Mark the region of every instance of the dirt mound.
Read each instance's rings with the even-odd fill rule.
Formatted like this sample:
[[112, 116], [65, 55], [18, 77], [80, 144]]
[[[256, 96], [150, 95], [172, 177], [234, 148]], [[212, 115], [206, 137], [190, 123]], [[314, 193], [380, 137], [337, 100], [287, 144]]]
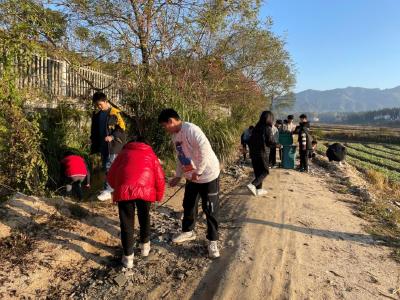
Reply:
[[[197, 227], [200, 239], [181, 246], [171, 245], [172, 235], [180, 230], [182, 191], [165, 206], [152, 207], [151, 216], [151, 236], [152, 250], [148, 259], [142, 259], [139, 254], [135, 258], [133, 271], [122, 270], [119, 262], [122, 254], [119, 235], [119, 221], [117, 207], [110, 203], [77, 203], [64, 197], [50, 198], [40, 198], [17, 194], [0, 206], [0, 259], [2, 263], [0, 267], [0, 299], [32, 299], [36, 298], [61, 299], [67, 298], [78, 299], [90, 299], [136, 297], [141, 298], [145, 296], [152, 299], [169, 298], [173, 299], [182, 283], [201, 277], [210, 263], [207, 254], [205, 235], [205, 221], [201, 215]], [[244, 174], [241, 167], [230, 168], [231, 175], [225, 175], [221, 183], [222, 189], [226, 191], [235, 187]], [[221, 228], [221, 239], [225, 239], [227, 228]], [[174, 190], [167, 190], [167, 197], [173, 194]], [[135, 253], [140, 253], [137, 245]]]
[[[335, 186], [346, 186], [348, 189], [348, 191], [355, 195], [360, 197], [362, 200], [367, 202], [374, 201], [376, 196], [372, 189], [363, 177], [363, 175], [355, 168], [351, 165], [346, 162], [339, 163], [335, 162], [329, 162], [327, 158], [318, 154], [313, 160], [314, 163], [321, 168], [315, 168], [313, 172], [315, 175], [332, 178], [331, 183], [336, 182]], [[340, 187], [339, 190], [340, 193]]]

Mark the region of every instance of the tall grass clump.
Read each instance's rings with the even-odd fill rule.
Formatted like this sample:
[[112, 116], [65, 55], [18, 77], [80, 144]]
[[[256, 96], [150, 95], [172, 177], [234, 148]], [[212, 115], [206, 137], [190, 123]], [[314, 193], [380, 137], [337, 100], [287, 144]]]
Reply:
[[[229, 79], [215, 87], [215, 80], [211, 80], [206, 76], [208, 64], [204, 61], [186, 60], [178, 60], [171, 64], [167, 64], [153, 71], [148, 82], [136, 78], [134, 81], [139, 83], [128, 92], [125, 98], [124, 105], [136, 119], [136, 130], [143, 134], [151, 141], [152, 145], [163, 160], [170, 161], [174, 160], [174, 154], [170, 139], [164, 132], [157, 121], [158, 114], [165, 108], [174, 108], [184, 121], [193, 123], [200, 127], [206, 135], [221, 162], [230, 162], [234, 157], [235, 149], [240, 140], [240, 135], [242, 131], [257, 120], [261, 111], [266, 105], [266, 100], [262, 93], [242, 77], [230, 74]], [[228, 72], [221, 67], [220, 72]], [[221, 78], [228, 77], [220, 75]]]
[[60, 162], [65, 152], [70, 151], [79, 155], [83, 156], [91, 168], [89, 153], [90, 151], [90, 112], [66, 102], [61, 102], [56, 108], [52, 109], [40, 110], [40, 126], [43, 137], [41, 146], [48, 169], [48, 179], [47, 186], [52, 189], [58, 187], [60, 183]]
[[23, 104], [28, 96], [24, 92], [17, 89], [16, 84], [16, 76], [12, 68], [8, 68], [7, 64], [3, 64], [3, 71], [0, 77], [0, 175], [1, 191], [5, 189], [7, 193], [17, 190], [27, 193], [33, 193], [38, 194], [43, 193], [47, 179], [47, 166], [40, 148], [42, 137], [37, 114], [26, 114], [23, 108]]

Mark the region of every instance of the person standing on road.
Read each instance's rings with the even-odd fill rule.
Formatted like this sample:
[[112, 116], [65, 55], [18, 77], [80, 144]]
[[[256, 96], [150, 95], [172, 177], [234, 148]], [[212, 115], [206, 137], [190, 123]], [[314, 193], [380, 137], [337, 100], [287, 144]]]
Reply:
[[177, 112], [172, 109], [165, 109], [159, 114], [158, 121], [166, 131], [172, 135], [172, 139], [177, 155], [177, 164], [175, 177], [170, 182], [171, 187], [176, 186], [184, 175], [186, 180], [185, 192], [183, 202], [184, 215], [182, 222], [182, 232], [173, 238], [173, 243], [180, 243], [196, 239], [194, 230], [197, 217], [198, 201], [198, 195], [202, 200], [202, 208], [207, 220], [207, 238], [209, 241], [208, 250], [210, 258], [216, 258], [220, 256], [218, 245], [219, 236], [218, 231], [219, 189], [220, 164], [207, 138], [201, 129], [197, 126], [188, 122], [183, 122]]
[[141, 255], [145, 257], [149, 255], [150, 249], [150, 213], [151, 203], [155, 201], [162, 201], [165, 189], [165, 178], [163, 170], [156, 155], [143, 137], [137, 137], [126, 144], [121, 152], [115, 160], [109, 170], [107, 178], [110, 185], [114, 190], [113, 195], [113, 201], [117, 202], [120, 220], [121, 235], [121, 239], [123, 250], [122, 264], [127, 268], [133, 268], [134, 248], [134, 229], [135, 207], [137, 209], [140, 228], [140, 241]]
[[291, 133], [293, 134], [295, 132], [296, 126], [294, 123], [294, 116], [292, 115], [288, 115], [287, 120], [287, 130]]
[[272, 125], [272, 133], [274, 138], [275, 144], [276, 145], [271, 145], [270, 150], [269, 161], [269, 165], [271, 168], [275, 167], [276, 163], [276, 152], [279, 142], [279, 130], [282, 126], [282, 120], [277, 120], [275, 124], [276, 125]]
[[255, 179], [249, 184], [247, 186], [252, 193], [256, 196], [261, 196], [267, 194], [267, 190], [262, 189], [262, 185], [263, 181], [269, 173], [269, 163], [270, 147], [276, 147], [276, 142], [272, 131], [272, 127], [274, 120], [274, 114], [270, 111], [264, 111], [261, 115], [259, 120], [254, 129], [249, 143], [250, 149], [250, 155], [254, 171]]
[[[107, 99], [107, 96], [101, 92], [96, 92], [93, 96], [93, 103], [98, 109], [98, 111], [94, 112], [92, 117], [91, 134], [91, 154], [100, 153], [102, 161], [103, 170], [107, 173], [113, 162], [124, 145], [126, 138], [126, 126], [123, 119], [122, 119], [120, 110], [111, 106]], [[105, 179], [104, 190], [96, 197], [101, 201], [111, 200], [111, 194], [113, 190]]]
[[300, 163], [300, 172], [308, 172], [309, 170], [309, 157], [312, 151], [312, 138], [310, 132], [310, 124], [307, 119], [307, 115], [303, 114], [301, 115], [300, 116], [300, 123], [298, 127], [298, 141], [299, 145]]
[[247, 154], [247, 149], [251, 134], [254, 128], [254, 126], [249, 126], [249, 128], [244, 131], [241, 136], [241, 141], [243, 157], [243, 161], [244, 163], [246, 162]]

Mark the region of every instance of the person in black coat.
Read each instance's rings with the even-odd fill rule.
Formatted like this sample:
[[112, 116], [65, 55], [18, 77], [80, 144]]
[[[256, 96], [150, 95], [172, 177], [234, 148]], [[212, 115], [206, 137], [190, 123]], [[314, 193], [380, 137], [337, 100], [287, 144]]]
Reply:
[[270, 147], [276, 147], [276, 142], [274, 138], [272, 130], [272, 126], [274, 121], [274, 114], [270, 111], [264, 111], [261, 115], [259, 120], [254, 129], [251, 136], [249, 144], [251, 158], [255, 176], [255, 180], [247, 186], [251, 192], [255, 195], [261, 196], [266, 194], [268, 192], [262, 188], [263, 181], [269, 173], [269, 165]]
[[309, 170], [309, 157], [311, 154], [313, 149], [312, 144], [312, 137], [310, 133], [310, 124], [307, 120], [307, 116], [303, 114], [300, 117], [301, 122], [296, 130], [298, 134], [299, 149], [300, 159], [300, 172], [308, 172]]
[[[126, 125], [121, 115], [121, 111], [111, 105], [108, 101], [107, 96], [101, 92], [96, 92], [93, 96], [93, 103], [97, 109], [92, 115], [91, 136], [91, 154], [100, 153], [102, 160], [103, 169], [106, 173], [111, 166], [112, 163], [125, 144], [126, 140]], [[101, 201], [110, 200], [112, 189], [106, 180], [104, 184], [104, 190], [96, 197]]]

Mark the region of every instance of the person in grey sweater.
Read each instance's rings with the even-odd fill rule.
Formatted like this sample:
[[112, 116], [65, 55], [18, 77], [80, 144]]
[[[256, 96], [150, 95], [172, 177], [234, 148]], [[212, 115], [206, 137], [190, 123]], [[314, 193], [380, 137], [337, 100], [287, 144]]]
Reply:
[[220, 256], [218, 248], [218, 221], [219, 199], [219, 184], [220, 166], [219, 161], [213, 150], [209, 141], [201, 129], [197, 126], [188, 122], [183, 122], [177, 112], [172, 109], [164, 109], [159, 116], [158, 121], [167, 132], [172, 135], [172, 139], [177, 155], [177, 163], [175, 176], [170, 182], [171, 187], [176, 186], [184, 176], [186, 180], [185, 191], [183, 202], [184, 214], [182, 222], [182, 232], [173, 238], [173, 243], [180, 243], [196, 239], [194, 231], [197, 215], [197, 204], [199, 196], [202, 200], [202, 208], [207, 220], [207, 238], [209, 241], [208, 249], [210, 258], [216, 258]]

